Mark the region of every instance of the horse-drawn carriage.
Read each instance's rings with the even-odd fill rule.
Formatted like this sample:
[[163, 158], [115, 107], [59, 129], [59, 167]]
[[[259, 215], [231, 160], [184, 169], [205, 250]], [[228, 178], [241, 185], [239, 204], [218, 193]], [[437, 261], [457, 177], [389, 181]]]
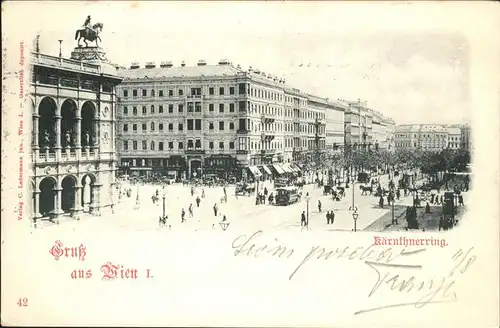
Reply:
[[331, 185], [324, 185], [323, 188], [323, 195], [327, 195], [332, 193], [333, 189], [333, 186]]
[[251, 194], [255, 192], [255, 184], [253, 183], [238, 183], [236, 184], [235, 193], [237, 195], [250, 196]]
[[360, 190], [362, 191], [361, 195], [366, 195], [368, 192], [371, 196], [373, 192], [373, 185], [371, 184], [361, 184], [360, 186]]
[[295, 180], [293, 184], [294, 186], [299, 188], [303, 188], [305, 184], [305, 181], [302, 179], [298, 179], [296, 180]]

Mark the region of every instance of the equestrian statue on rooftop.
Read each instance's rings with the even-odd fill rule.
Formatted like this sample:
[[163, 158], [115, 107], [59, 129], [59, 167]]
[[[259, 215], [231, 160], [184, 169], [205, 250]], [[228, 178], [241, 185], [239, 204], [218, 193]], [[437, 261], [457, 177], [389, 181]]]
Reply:
[[78, 47], [81, 47], [80, 40], [83, 39], [86, 47], [89, 47], [87, 41], [96, 42], [96, 46], [99, 47], [98, 41], [102, 41], [100, 37], [99, 38], [99, 33], [102, 32], [103, 24], [99, 22], [93, 25], [91, 23], [91, 16], [89, 15], [86, 19], [83, 28], [77, 30], [75, 36], [75, 40], [78, 40]]

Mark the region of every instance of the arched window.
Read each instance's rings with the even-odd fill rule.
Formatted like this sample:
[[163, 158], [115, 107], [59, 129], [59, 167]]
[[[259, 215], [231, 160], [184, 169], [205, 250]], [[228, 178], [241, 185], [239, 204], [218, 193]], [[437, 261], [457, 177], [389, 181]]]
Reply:
[[[151, 105], [150, 110], [152, 115], [153, 114], [155, 113], [155, 109], [154, 105]], [[152, 91], [154, 91], [153, 89]]]
[[150, 150], [155, 150], [155, 145], [154, 141], [151, 141], [150, 146]]
[[154, 122], [151, 122], [151, 131], [154, 131], [155, 130], [155, 126]]
[[151, 97], [154, 97], [155, 95], [155, 91], [153, 88], [151, 91]]

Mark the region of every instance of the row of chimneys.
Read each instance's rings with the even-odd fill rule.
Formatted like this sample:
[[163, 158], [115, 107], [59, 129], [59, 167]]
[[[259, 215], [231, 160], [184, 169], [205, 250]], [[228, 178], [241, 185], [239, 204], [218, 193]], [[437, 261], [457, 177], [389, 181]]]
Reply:
[[[261, 71], [257, 69], [254, 69], [250, 66], [248, 71], [252, 73], [262, 75], [260, 76], [266, 77], [276, 82], [281, 83], [286, 83], [285, 79], [279, 78], [266, 73]], [[160, 68], [168, 68], [173, 67], [172, 61], [165, 61], [160, 64]], [[230, 65], [231, 63], [228, 59], [222, 59], [218, 61], [218, 65]], [[147, 69], [156, 68], [155, 62], [147, 62], [144, 67]], [[141, 65], [137, 62], [132, 62], [129, 69], [139, 69]], [[196, 66], [206, 66], [207, 64], [205, 60], [199, 60]], [[181, 61], [181, 67], [185, 67], [186, 65], [185, 61]], [[236, 68], [241, 69], [240, 64]]]
[[[168, 68], [173, 67], [173, 65], [172, 61], [163, 61], [165, 62], [161, 62], [160, 67], [163, 68]], [[130, 66], [130, 69], [139, 69], [141, 65], [137, 62], [132, 62]], [[149, 68], [156, 68], [156, 66], [155, 62], [147, 62], [144, 67], [148, 69]], [[217, 63], [220, 65], [227, 65], [232, 64], [226, 59], [222, 59]], [[206, 65], [206, 61], [204, 60], [199, 60], [197, 64], [197, 66], [204, 66]], [[181, 67], [185, 67], [186, 65], [185, 61], [181, 61]]]
[[251, 73], [257, 74], [272, 80], [279, 83], [285, 84], [286, 82], [287, 81], [283, 78], [279, 78], [270, 74], [266, 74], [265, 72], [262, 72], [258, 69], [253, 69], [251, 65], [248, 70]]

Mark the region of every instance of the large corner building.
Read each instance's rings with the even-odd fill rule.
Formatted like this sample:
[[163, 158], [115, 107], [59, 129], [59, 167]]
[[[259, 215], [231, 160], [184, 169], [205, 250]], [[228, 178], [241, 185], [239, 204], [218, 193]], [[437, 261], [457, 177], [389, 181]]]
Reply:
[[285, 80], [252, 68], [245, 70], [233, 65], [227, 60], [221, 60], [215, 65], [209, 65], [201, 59], [196, 66], [175, 66], [170, 62], [163, 62], [158, 68], [152, 61], [141, 68], [136, 62], [128, 68], [119, 69], [118, 74], [124, 78], [123, 83], [118, 86], [117, 132], [120, 167], [130, 175], [173, 174], [181, 179], [206, 174], [232, 175], [243, 178], [249, 170], [254, 173], [257, 166], [269, 173], [275, 169], [277, 173], [292, 172], [295, 166], [289, 164], [307, 158], [317, 162], [321, 161], [327, 148], [333, 148], [343, 144], [344, 109], [331, 103], [326, 99], [310, 96], [286, 84]]

